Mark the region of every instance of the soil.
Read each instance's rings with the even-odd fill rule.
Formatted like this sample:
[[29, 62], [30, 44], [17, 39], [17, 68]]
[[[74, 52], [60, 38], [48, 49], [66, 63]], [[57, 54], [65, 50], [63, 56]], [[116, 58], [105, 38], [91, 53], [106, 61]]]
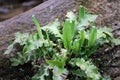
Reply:
[[[104, 27], [104, 26], [113, 28], [114, 30], [114, 35], [118, 38], [120, 38], [120, 14], [119, 16], [120, 12], [120, 0], [93, 0], [95, 1], [91, 0], [76, 0], [76, 3], [81, 5], [81, 4], [85, 6], [87, 10], [87, 11], [92, 12], [99, 15], [96, 21], [97, 26], [100, 27]], [[113, 46], [110, 47], [102, 46], [94, 55], [92, 58], [94, 63], [95, 63], [100, 70], [101, 74], [104, 76], [109, 76], [113, 79], [111, 80], [120, 80], [120, 46], [111, 45]], [[34, 71], [33, 73], [32, 67], [30, 63], [16, 67], [11, 67], [8, 69], [4, 68], [0, 68], [0, 80], [30, 80], [30, 77], [33, 76]]]
[[25, 63], [27, 64], [16, 66], [18, 67], [11, 67], [7, 68], [9, 67], [5, 68], [7, 67], [3, 67], [1, 68], [0, 66], [0, 80], [30, 80], [31, 78], [34, 74], [33, 70], [32, 69], [32, 65], [29, 63]]

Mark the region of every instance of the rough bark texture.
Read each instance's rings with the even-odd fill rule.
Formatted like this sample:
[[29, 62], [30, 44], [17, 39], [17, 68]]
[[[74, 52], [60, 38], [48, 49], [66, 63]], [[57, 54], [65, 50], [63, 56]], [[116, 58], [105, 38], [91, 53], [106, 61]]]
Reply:
[[24, 13], [14, 17], [10, 19], [3, 22], [0, 22], [0, 66], [3, 66], [4, 62], [4, 58], [6, 58], [3, 54], [6, 49], [8, 46], [10, 41], [14, 39], [14, 33], [19, 32], [31, 32], [35, 30], [34, 24], [31, 19], [31, 17], [33, 14], [36, 15], [36, 16], [41, 24], [42, 25], [44, 25], [53, 20], [57, 17], [61, 15], [66, 13], [68, 9], [69, 10], [72, 9], [76, 6], [74, 2], [74, 0], [49, 0], [32, 9]]

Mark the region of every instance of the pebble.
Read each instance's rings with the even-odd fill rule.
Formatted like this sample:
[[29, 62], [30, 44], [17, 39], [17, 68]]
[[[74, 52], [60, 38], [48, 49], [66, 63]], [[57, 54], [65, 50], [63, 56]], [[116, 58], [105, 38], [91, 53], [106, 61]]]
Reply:
[[31, 6], [36, 5], [37, 2], [35, 1], [28, 1], [30, 2], [26, 2], [22, 3], [22, 6], [28, 7]]
[[0, 8], [0, 13], [8, 13], [10, 10], [7, 8]]

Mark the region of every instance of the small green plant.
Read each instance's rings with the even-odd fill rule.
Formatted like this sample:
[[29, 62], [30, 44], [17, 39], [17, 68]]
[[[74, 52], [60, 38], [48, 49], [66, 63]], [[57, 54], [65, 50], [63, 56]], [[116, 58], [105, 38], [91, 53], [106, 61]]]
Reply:
[[[19, 45], [23, 46], [23, 50], [17, 54], [16, 58], [12, 58], [10, 59], [12, 63], [13, 66], [21, 65], [30, 61], [33, 65], [39, 69], [35, 76], [32, 77], [32, 80], [78, 80], [82, 79], [93, 80], [109, 80], [111, 79], [106, 79], [102, 77], [98, 71], [98, 69], [90, 60], [90, 56], [102, 45], [107, 43], [116, 42], [114, 41], [118, 39], [114, 39], [112, 34], [108, 31], [101, 28], [97, 28], [93, 23], [98, 15], [95, 15], [89, 14], [85, 12], [85, 8], [83, 6], [81, 7], [80, 8], [79, 14], [78, 16], [76, 15], [72, 12], [68, 12], [66, 16], [67, 18], [60, 26], [60, 23], [57, 18], [54, 22], [53, 22], [43, 27], [40, 27], [40, 25], [36, 17], [32, 15], [32, 19], [36, 26], [37, 30], [37, 32], [33, 34], [23, 33], [16, 33], [14, 42], [8, 48], [5, 53], [5, 54], [9, 54], [14, 46], [14, 44], [19, 43]], [[38, 60], [42, 60], [38, 64], [34, 63]], [[86, 27], [90, 26], [90, 28]], [[107, 29], [109, 28], [104, 28]]]

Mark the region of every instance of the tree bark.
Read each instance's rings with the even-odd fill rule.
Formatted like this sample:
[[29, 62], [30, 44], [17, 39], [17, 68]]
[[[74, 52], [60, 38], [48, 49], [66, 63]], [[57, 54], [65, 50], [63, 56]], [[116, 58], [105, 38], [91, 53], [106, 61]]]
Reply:
[[4, 52], [7, 48], [10, 43], [10, 40], [11, 42], [14, 38], [14, 33], [19, 32], [33, 32], [35, 30], [34, 23], [32, 21], [31, 16], [34, 14], [38, 19], [41, 25], [43, 25], [47, 24], [47, 23], [52, 21], [57, 17], [63, 17], [64, 13], [65, 15], [68, 10], [72, 10], [76, 5], [74, 1], [75, 0], [49, 0], [32, 9], [26, 12], [12, 18], [8, 20], [1, 22], [0, 23], [0, 66], [3, 66], [4, 64], [4, 62], [3, 62], [6, 57], [7, 56], [3, 55]]

